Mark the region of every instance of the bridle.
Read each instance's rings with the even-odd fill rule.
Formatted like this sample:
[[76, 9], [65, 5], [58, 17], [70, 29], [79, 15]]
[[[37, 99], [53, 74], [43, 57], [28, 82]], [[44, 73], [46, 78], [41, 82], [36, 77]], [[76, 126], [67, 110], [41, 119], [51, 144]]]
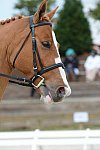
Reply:
[[[33, 64], [34, 76], [30, 79], [24, 78], [13, 76], [12, 76], [5, 74], [0, 73], [0, 76], [5, 77], [13, 80], [9, 80], [9, 82], [24, 86], [33, 87], [36, 89], [40, 87], [41, 85], [45, 85], [45, 80], [43, 76], [41, 75], [45, 74], [45, 73], [55, 69], [59, 67], [62, 67], [64, 70], [64, 66], [63, 63], [61, 63], [53, 64], [47, 67], [44, 67], [41, 61], [41, 60], [37, 46], [35, 35], [35, 28], [39, 26], [49, 25], [51, 26], [53, 25], [49, 22], [42, 22], [35, 24], [33, 22], [33, 16], [30, 16], [30, 31], [24, 41], [17, 53], [14, 59], [13, 63], [13, 67], [15, 67], [15, 64], [16, 60], [25, 44], [25, 43], [27, 40], [31, 32], [32, 36], [32, 46], [33, 60]], [[41, 69], [39, 72], [38, 70], [36, 58], [37, 56], [38, 60], [38, 61], [41, 68]], [[36, 86], [34, 83], [39, 77], [40, 80], [39, 82]]]

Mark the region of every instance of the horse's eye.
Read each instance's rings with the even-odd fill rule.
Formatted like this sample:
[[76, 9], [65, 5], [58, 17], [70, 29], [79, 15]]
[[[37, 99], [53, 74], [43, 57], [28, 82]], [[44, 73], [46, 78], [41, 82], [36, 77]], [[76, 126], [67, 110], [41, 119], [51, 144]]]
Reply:
[[50, 49], [51, 45], [51, 42], [49, 41], [46, 41], [42, 42], [42, 45], [46, 48]]

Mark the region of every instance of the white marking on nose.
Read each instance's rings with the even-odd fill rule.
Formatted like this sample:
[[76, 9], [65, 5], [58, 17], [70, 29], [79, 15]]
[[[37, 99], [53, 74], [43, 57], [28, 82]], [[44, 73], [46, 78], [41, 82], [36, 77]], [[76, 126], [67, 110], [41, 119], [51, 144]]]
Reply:
[[[68, 97], [71, 93], [71, 90], [67, 80], [66, 78], [66, 74], [63, 68], [61, 67], [59, 67], [60, 74], [63, 80], [65, 86], [67, 86], [65, 90], [66, 90], [66, 94]], [[62, 63], [59, 52], [58, 48], [57, 43], [56, 37], [54, 31], [52, 31], [53, 40], [58, 54], [58, 58], [55, 58], [55, 63], [57, 64], [58, 63]]]

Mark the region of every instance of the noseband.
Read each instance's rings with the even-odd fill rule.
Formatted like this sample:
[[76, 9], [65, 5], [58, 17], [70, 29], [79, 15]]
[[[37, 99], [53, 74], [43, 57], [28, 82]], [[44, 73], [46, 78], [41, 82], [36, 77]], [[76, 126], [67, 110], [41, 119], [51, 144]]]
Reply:
[[[59, 63], [51, 65], [52, 66], [44, 67], [43, 65], [41, 61], [41, 60], [37, 46], [35, 35], [35, 28], [39, 26], [49, 25], [51, 26], [53, 25], [49, 22], [41, 22], [37, 24], [34, 24], [33, 21], [33, 16], [30, 16], [30, 30], [29, 34], [28, 34], [20, 48], [15, 57], [13, 62], [13, 66], [14, 68], [15, 64], [17, 58], [21, 51], [24, 46], [25, 42], [26, 42], [31, 32], [32, 36], [32, 45], [33, 61], [33, 65], [34, 75], [30, 80], [25, 78], [15, 77], [17, 76], [12, 76], [0, 73], [0, 76], [5, 77], [10, 79], [14, 79], [13, 80], [9, 80], [9, 82], [24, 86], [33, 87], [36, 89], [40, 87], [40, 86], [45, 84], [45, 80], [43, 76], [41, 75], [45, 74], [45, 73], [55, 69], [61, 67], [64, 69], [64, 67], [63, 63]], [[41, 68], [41, 69], [39, 72], [38, 70], [36, 58], [37, 56], [38, 60], [38, 61]], [[40, 81], [36, 86], [34, 83], [39, 77]]]

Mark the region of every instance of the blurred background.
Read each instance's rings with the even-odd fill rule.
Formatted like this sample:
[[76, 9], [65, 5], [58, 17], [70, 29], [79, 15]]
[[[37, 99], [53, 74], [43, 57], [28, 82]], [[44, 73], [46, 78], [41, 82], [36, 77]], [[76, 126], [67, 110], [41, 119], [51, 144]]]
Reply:
[[[0, 103], [0, 131], [22, 131], [39, 129], [42, 130], [69, 130], [84, 129], [88, 128], [93, 129], [100, 129], [100, 0], [48, 0], [48, 12], [54, 8], [59, 4], [59, 8], [57, 13], [53, 19], [53, 27], [55, 31], [58, 41], [60, 44], [60, 53], [66, 69], [65, 68], [67, 78], [72, 89], [72, 94], [68, 97], [62, 103], [47, 105], [40, 101], [38, 93], [36, 93], [34, 89], [29, 88], [11, 84], [8, 85], [4, 95], [3, 99]], [[8, 0], [4, 0], [0, 2], [0, 20], [4, 20], [13, 16], [20, 14], [25, 15], [32, 15], [36, 12], [37, 8], [41, 1], [42, 0]], [[12, 73], [14, 74], [22, 76], [22, 74], [16, 70]]]

